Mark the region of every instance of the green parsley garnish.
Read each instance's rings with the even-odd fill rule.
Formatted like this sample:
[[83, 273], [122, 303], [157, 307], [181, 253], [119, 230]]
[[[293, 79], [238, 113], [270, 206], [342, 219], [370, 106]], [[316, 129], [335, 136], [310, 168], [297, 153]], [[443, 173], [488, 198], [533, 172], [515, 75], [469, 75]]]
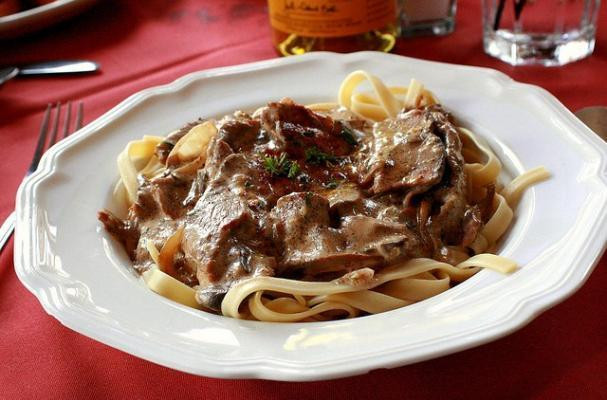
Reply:
[[341, 135], [344, 140], [345, 141], [350, 145], [354, 147], [358, 145], [358, 141], [356, 139], [353, 131], [348, 127], [344, 125], [342, 128]]
[[331, 163], [337, 161], [337, 159], [334, 155], [323, 152], [314, 146], [306, 149], [305, 152], [305, 158], [307, 162], [314, 164], [319, 164], [317, 165]]
[[290, 164], [287, 175], [287, 178], [291, 179], [297, 177], [300, 171], [300, 168], [298, 163], [294, 161], [293, 160]]
[[297, 177], [300, 172], [300, 167], [296, 161], [292, 161], [287, 158], [286, 153], [282, 153], [279, 157], [275, 156], [263, 156], [263, 164], [265, 169], [271, 174], [277, 176], [281, 176], [286, 177], [290, 179]]
[[286, 155], [284, 152], [280, 157], [274, 156], [264, 156], [263, 158], [264, 162], [264, 166], [267, 171], [274, 175], [280, 175], [286, 161]]

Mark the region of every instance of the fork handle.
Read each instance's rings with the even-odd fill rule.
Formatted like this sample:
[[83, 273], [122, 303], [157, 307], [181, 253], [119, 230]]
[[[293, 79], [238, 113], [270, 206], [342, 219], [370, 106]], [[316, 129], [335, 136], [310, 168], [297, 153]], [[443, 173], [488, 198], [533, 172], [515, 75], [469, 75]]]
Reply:
[[16, 220], [16, 213], [14, 210], [8, 217], [5, 221], [0, 228], [0, 252], [2, 250], [14, 231]]

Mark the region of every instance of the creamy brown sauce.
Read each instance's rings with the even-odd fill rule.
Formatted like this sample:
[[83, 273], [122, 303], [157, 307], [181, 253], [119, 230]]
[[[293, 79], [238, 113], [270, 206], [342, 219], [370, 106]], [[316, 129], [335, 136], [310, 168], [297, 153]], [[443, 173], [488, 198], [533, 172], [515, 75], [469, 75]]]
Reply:
[[[209, 145], [205, 164], [191, 166], [169, 165], [162, 176], [147, 180], [142, 177], [137, 201], [126, 220], [120, 220], [104, 210], [99, 216], [109, 232], [122, 242], [139, 272], [148, 269], [152, 261], [144, 244], [150, 239], [159, 250], [179, 226], [184, 228], [181, 249], [174, 257], [174, 277], [191, 286], [198, 285], [198, 298], [205, 306], [217, 310], [225, 293], [236, 281], [253, 276], [276, 276], [308, 280], [323, 280], [355, 276], [352, 272], [365, 268], [378, 269], [414, 257], [428, 257], [454, 263], [465, 253], [488, 218], [494, 192], [490, 189], [481, 201], [474, 203], [469, 200], [460, 139], [449, 115], [438, 106], [404, 112], [394, 119], [371, 124], [342, 109], [328, 114], [315, 113], [288, 100], [270, 104], [255, 118], [239, 112], [218, 122], [218, 133]], [[163, 163], [177, 140], [189, 130], [190, 124], [167, 138], [155, 153]]]

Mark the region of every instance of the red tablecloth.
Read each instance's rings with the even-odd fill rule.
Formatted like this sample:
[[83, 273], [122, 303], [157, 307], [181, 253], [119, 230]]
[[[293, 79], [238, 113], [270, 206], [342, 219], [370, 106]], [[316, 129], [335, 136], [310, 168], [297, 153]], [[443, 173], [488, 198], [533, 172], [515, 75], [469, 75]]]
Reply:
[[[607, 307], [602, 303], [607, 284], [607, 256], [603, 258], [583, 288], [568, 300], [541, 315], [525, 328], [501, 340], [453, 355], [396, 369], [375, 371], [364, 376], [312, 383], [283, 383], [249, 380], [222, 380], [193, 376], [153, 364], [116, 350], [73, 332], [45, 313], [39, 303], [17, 280], [13, 267], [13, 246], [10, 242], [0, 257], [0, 398], [147, 398], [304, 398], [548, 398], [607, 398]], [[0, 65], [52, 58], [82, 58], [98, 60], [103, 66], [103, 73], [95, 76], [74, 78], [20, 79], [0, 87], [0, 165], [3, 172], [0, 196], [0, 220], [4, 219], [14, 207], [14, 195], [30, 160], [45, 104], [59, 100], [83, 100], [85, 104], [85, 122], [91, 121], [131, 94], [149, 86], [166, 83], [191, 71], [276, 57], [272, 49], [264, 1], [119, 0], [103, 2], [78, 18], [27, 38], [0, 43]], [[456, 33], [445, 37], [400, 40], [395, 53], [427, 59], [497, 68], [517, 80], [539, 85], [549, 90], [572, 110], [595, 104], [607, 105], [607, 7], [603, 4], [595, 53], [590, 58], [561, 68], [511, 67], [484, 55], [481, 44], [480, 5], [478, 0], [460, 0]]]

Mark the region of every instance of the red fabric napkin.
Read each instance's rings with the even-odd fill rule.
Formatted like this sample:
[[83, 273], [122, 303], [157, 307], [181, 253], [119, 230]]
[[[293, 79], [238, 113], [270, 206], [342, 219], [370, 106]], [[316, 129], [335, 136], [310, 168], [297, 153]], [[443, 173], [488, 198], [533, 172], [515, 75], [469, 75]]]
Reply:
[[[249, 380], [222, 380], [193, 376], [144, 361], [89, 339], [66, 328], [45, 313], [37, 300], [18, 282], [13, 269], [13, 250], [11, 242], [0, 257], [0, 398], [180, 398], [405, 398], [607, 398], [607, 311], [601, 302], [607, 283], [607, 257], [603, 258], [583, 288], [568, 300], [541, 315], [525, 328], [495, 342], [449, 356], [396, 369], [380, 370], [358, 377], [310, 383], [283, 383]], [[191, 71], [276, 57], [271, 42], [265, 1], [212, 1], [116, 0], [102, 2], [80, 17], [29, 37], [0, 43], [0, 64], [7, 64], [55, 58], [85, 58], [101, 62], [104, 71], [98, 75], [78, 78], [20, 79], [0, 86], [0, 159], [3, 175], [0, 197], [0, 219], [4, 219], [14, 208], [14, 195], [30, 160], [45, 104], [59, 100], [83, 100], [85, 104], [85, 122], [90, 122], [130, 95], [146, 87], [166, 83]], [[607, 69], [607, 8], [603, 4], [595, 52], [591, 57], [561, 68], [511, 67], [485, 55], [482, 50], [479, 1], [460, 0], [456, 32], [446, 37], [399, 40], [395, 53], [432, 60], [497, 68], [517, 80], [542, 86], [554, 94], [571, 110], [595, 104], [607, 105], [605, 73]]]

